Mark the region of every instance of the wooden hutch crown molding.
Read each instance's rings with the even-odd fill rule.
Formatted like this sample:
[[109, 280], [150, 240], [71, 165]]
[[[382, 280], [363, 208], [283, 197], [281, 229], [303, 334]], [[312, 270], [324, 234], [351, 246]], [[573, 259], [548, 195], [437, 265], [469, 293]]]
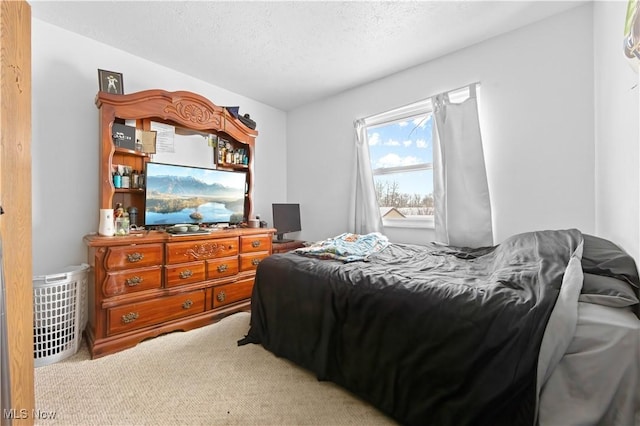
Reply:
[[256, 130], [250, 129], [223, 107], [216, 105], [201, 95], [187, 91], [177, 91], [173, 92], [157, 89], [152, 89], [123, 95], [104, 92], [98, 92], [94, 102], [99, 110], [101, 151], [99, 161], [100, 184], [99, 195], [99, 209], [114, 208], [116, 202], [136, 206], [140, 212], [144, 207], [134, 191], [116, 194], [111, 175], [115, 159], [142, 170], [151, 155], [115, 147], [112, 138], [112, 126], [117, 119], [136, 120], [136, 127], [142, 130], [150, 130], [151, 121], [160, 122], [191, 130], [218, 135], [246, 146], [249, 158], [248, 163], [244, 169], [248, 171], [247, 182], [248, 187], [245, 211], [248, 219], [252, 214], [252, 208], [254, 157], [255, 140], [258, 134]]
[[206, 98], [198, 94], [187, 91], [180, 91], [170, 92], [158, 89], [153, 89], [122, 95], [112, 94], [105, 92], [98, 92], [95, 102], [98, 109], [110, 107], [114, 108], [114, 116], [136, 119], [153, 118], [169, 121], [194, 130], [205, 131], [212, 130], [225, 132], [240, 142], [249, 143], [254, 142], [258, 132], [245, 126], [224, 108], [216, 105]]

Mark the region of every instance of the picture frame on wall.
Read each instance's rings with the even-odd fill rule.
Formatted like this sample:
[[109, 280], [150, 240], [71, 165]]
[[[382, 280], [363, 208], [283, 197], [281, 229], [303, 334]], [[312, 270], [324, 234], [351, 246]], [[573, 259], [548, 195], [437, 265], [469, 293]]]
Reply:
[[99, 91], [115, 94], [124, 94], [123, 87], [123, 77], [122, 73], [115, 72], [106, 70], [98, 69], [99, 85]]

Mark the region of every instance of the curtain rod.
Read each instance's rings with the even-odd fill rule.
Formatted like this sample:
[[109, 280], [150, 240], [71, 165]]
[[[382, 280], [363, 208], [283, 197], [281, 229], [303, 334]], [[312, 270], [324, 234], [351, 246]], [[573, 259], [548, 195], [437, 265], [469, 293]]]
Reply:
[[[459, 87], [455, 89], [449, 90], [440, 93], [438, 94], [451, 93], [456, 92], [467, 88], [473, 85], [478, 86], [479, 86], [482, 84], [478, 81], [470, 83], [469, 83]], [[433, 95], [430, 97], [436, 96], [438, 95]]]
[[436, 96], [447, 93], [448, 94], [455, 93], [473, 85], [479, 87], [481, 83], [478, 81], [466, 84], [457, 88], [426, 97], [421, 100], [377, 114], [370, 115], [370, 116], [355, 120], [356, 121], [360, 121], [369, 122], [366, 124], [371, 125], [378, 122], [383, 122], [388, 115], [398, 115], [405, 111], [407, 115], [412, 115], [412, 111], [431, 104], [431, 99]]

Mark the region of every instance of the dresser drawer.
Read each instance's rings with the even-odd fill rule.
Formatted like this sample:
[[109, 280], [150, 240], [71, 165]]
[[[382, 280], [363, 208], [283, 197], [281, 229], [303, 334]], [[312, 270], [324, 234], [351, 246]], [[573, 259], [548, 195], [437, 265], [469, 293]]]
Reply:
[[215, 308], [243, 300], [250, 299], [254, 282], [254, 277], [230, 284], [213, 287], [213, 308]]
[[238, 240], [236, 236], [232, 238], [224, 238], [213, 240], [204, 240], [185, 242], [174, 242], [166, 244], [166, 263], [170, 264], [186, 262], [198, 260], [204, 260], [232, 256], [238, 254]]
[[108, 334], [111, 335], [123, 332], [138, 329], [147, 326], [157, 324], [203, 312], [205, 304], [205, 294], [204, 290], [191, 292], [130, 304], [108, 309]]
[[261, 260], [269, 256], [269, 252], [259, 252], [257, 253], [246, 253], [240, 255], [240, 271], [250, 271], [256, 269]]
[[135, 244], [108, 248], [104, 260], [104, 266], [106, 270], [113, 270], [129, 268], [137, 268], [147, 266], [158, 265], [162, 265], [162, 243], [156, 244], [143, 244], [137, 245]]
[[234, 255], [234, 257], [223, 258], [219, 259], [208, 260], [206, 261], [207, 269], [207, 279], [212, 279], [225, 277], [230, 276], [237, 274], [239, 270], [238, 257]]
[[261, 234], [257, 235], [248, 235], [240, 236], [240, 241], [241, 253], [255, 252], [266, 251], [270, 251], [272, 238], [270, 234]]
[[166, 287], [173, 287], [186, 284], [202, 281], [205, 279], [205, 263], [201, 261], [199, 262], [192, 262], [166, 266]]
[[161, 288], [162, 284], [162, 270], [161, 266], [153, 266], [149, 267], [126, 270], [107, 272], [105, 281], [102, 288], [103, 296], [108, 297], [139, 291], [157, 288]]

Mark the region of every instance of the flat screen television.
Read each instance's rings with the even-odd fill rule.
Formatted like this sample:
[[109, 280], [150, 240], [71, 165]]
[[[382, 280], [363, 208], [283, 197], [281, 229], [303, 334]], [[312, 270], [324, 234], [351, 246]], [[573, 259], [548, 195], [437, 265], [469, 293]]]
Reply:
[[284, 238], [284, 234], [301, 231], [300, 210], [299, 204], [295, 203], [273, 203], [272, 207], [273, 225], [276, 230], [276, 242], [287, 242], [292, 240]]
[[149, 162], [146, 166], [145, 189], [145, 211], [144, 220], [145, 226], [156, 227], [161, 227], [184, 223], [191, 224], [216, 224], [223, 223], [236, 224], [245, 221], [246, 172], [240, 171], [227, 171], [197, 167]]

